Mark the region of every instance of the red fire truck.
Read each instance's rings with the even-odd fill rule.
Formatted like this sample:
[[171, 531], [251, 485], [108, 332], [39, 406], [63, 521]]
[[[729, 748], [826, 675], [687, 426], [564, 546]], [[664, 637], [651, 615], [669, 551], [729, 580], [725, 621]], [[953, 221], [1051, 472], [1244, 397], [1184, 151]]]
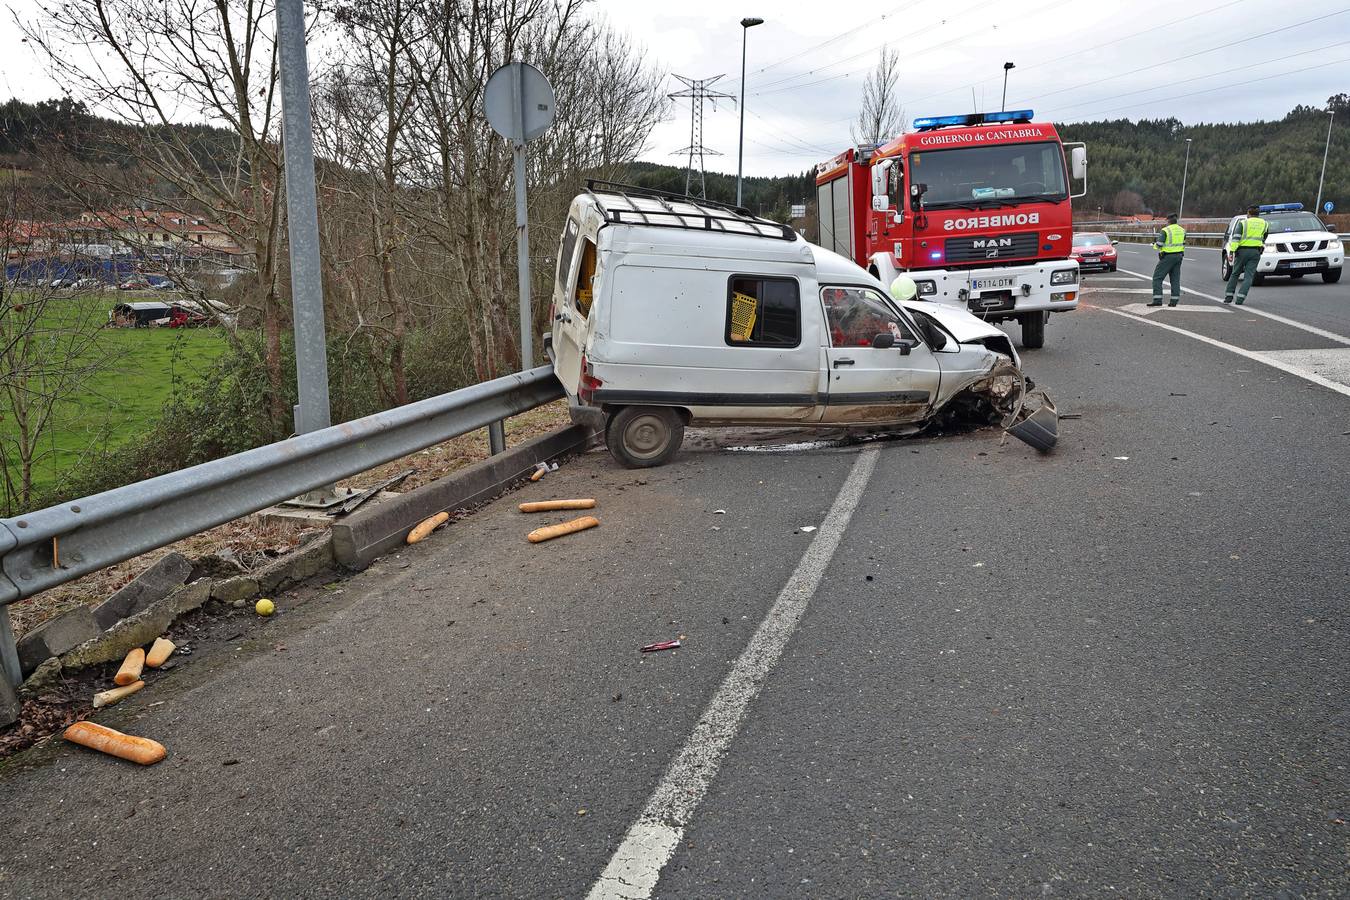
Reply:
[[915, 280], [921, 299], [958, 306], [990, 321], [1019, 320], [1024, 348], [1041, 348], [1048, 314], [1077, 308], [1079, 291], [1078, 264], [1069, 258], [1072, 242], [1071, 199], [1086, 194], [1086, 146], [1062, 143], [1053, 124], [1032, 122], [1032, 110], [915, 119], [912, 131], [876, 148], [853, 148], [818, 166], [816, 182], [821, 245], [855, 261], [888, 285], [903, 271]]

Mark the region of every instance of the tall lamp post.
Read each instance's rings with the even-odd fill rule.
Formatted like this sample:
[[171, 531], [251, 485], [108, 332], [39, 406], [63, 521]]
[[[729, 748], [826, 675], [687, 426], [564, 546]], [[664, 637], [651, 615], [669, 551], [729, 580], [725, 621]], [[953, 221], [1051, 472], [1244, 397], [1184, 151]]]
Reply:
[[1002, 96], [1001, 111], [1006, 111], [1006, 95], [1008, 76], [1008, 72], [1016, 67], [1013, 62], [1005, 62], [1003, 65], [1004, 75], [1003, 94]]
[[1185, 157], [1183, 169], [1183, 179], [1181, 189], [1181, 195], [1177, 214], [1179, 222], [1183, 217], [1188, 168], [1189, 155], [1192, 143], [1192, 139], [1185, 139]]
[[746, 43], [749, 28], [763, 23], [764, 19], [755, 17], [748, 17], [740, 20], [743, 31], [743, 43], [740, 112], [740, 133], [738, 145], [738, 165], [736, 199], [736, 204], [739, 208], [742, 204], [742, 182], [744, 131], [745, 103]]
[[1317, 200], [1314, 210], [1314, 214], [1319, 214], [1322, 207], [1322, 196], [1327, 160], [1332, 132], [1332, 125], [1334, 122], [1334, 109], [1328, 111], [1330, 115], [1326, 143], [1324, 151], [1324, 157], [1319, 184]]

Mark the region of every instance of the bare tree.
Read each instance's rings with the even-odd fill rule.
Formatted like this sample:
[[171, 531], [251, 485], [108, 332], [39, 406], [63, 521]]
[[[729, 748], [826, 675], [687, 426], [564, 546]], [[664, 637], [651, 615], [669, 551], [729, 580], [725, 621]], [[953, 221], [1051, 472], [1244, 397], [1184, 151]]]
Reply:
[[897, 136], [904, 126], [905, 114], [896, 95], [899, 73], [899, 52], [887, 46], [882, 48], [877, 66], [869, 75], [863, 86], [862, 106], [857, 120], [851, 128], [851, 135], [855, 144], [880, 145]]
[[42, 51], [52, 72], [71, 93], [99, 111], [136, 126], [108, 135], [119, 153], [145, 176], [137, 185], [107, 180], [96, 186], [125, 194], [129, 206], [163, 207], [187, 202], [211, 213], [252, 256], [252, 290], [242, 299], [259, 314], [264, 336], [264, 364], [270, 388], [268, 401], [273, 427], [284, 434], [290, 420], [282, 369], [282, 335], [286, 317], [277, 288], [282, 258], [281, 209], [276, 196], [282, 180], [278, 142], [277, 76], [273, 5], [265, 0], [72, 0], [42, 7], [42, 17], [19, 24], [29, 42]]

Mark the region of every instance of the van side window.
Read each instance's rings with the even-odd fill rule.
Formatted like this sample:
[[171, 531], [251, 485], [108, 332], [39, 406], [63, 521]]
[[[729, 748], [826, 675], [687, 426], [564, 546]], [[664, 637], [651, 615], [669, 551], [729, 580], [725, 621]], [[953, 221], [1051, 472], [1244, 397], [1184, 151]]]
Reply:
[[915, 341], [914, 337], [907, 323], [896, 314], [878, 293], [867, 288], [844, 287], [825, 287], [820, 291], [826, 314], [832, 347], [871, 347], [875, 335], [889, 332], [898, 340]]
[[573, 299], [573, 304], [579, 313], [584, 317], [588, 316], [593, 299], [593, 281], [596, 271], [596, 245], [588, 238], [583, 238], [583, 245], [579, 265], [579, 269]]
[[732, 346], [794, 347], [801, 342], [801, 308], [799, 287], [795, 279], [757, 276], [731, 276], [728, 286], [725, 341]]
[[575, 219], [569, 218], [567, 221], [559, 252], [557, 263], [557, 284], [559, 289], [565, 293], [570, 277], [574, 251], [576, 242], [579, 232], [579, 225]]

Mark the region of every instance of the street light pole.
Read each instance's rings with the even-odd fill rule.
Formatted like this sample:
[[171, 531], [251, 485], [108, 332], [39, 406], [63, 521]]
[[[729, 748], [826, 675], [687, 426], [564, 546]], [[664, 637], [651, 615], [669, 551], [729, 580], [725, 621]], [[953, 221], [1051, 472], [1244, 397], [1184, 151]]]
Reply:
[[745, 99], [746, 51], [748, 29], [764, 22], [762, 18], [749, 17], [741, 19], [740, 23], [743, 29], [743, 43], [740, 110], [740, 133], [738, 145], [738, 167], [736, 187], [736, 204], [739, 208], [742, 204], [742, 187]]
[[1008, 76], [1008, 72], [1016, 66], [1013, 62], [1006, 62], [1003, 64], [1004, 74], [1003, 94], [1002, 96], [1001, 111], [1006, 111], [1006, 96]]
[[1332, 126], [1334, 122], [1334, 109], [1328, 111], [1330, 112], [1326, 144], [1324, 150], [1324, 157], [1319, 184], [1317, 199], [1314, 211], [1315, 214], [1319, 214], [1322, 207], [1322, 196], [1327, 160], [1332, 132]]
[[1192, 139], [1185, 139], [1185, 159], [1183, 169], [1183, 179], [1181, 189], [1181, 195], [1177, 215], [1179, 221], [1183, 218], [1184, 206], [1189, 156]]

